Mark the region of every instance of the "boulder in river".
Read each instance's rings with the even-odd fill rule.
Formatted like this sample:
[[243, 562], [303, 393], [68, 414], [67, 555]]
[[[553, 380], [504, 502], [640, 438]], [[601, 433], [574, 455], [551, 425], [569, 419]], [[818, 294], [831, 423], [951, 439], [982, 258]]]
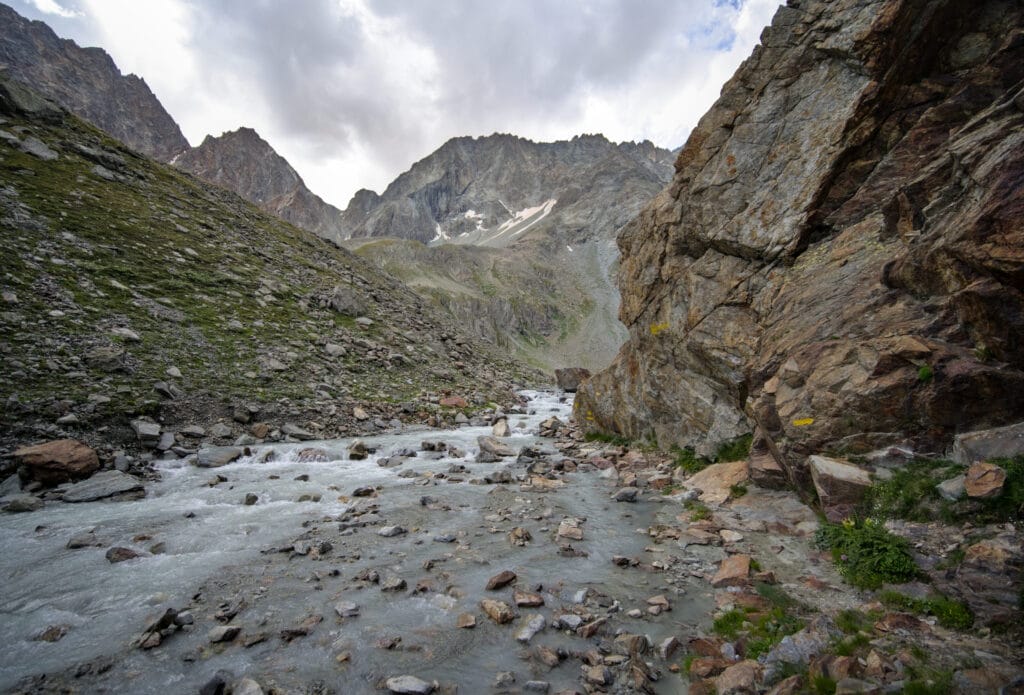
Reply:
[[481, 451], [497, 457], [510, 457], [515, 455], [515, 451], [507, 445], [499, 441], [495, 437], [489, 436], [479, 436], [477, 441]]
[[198, 467], [209, 468], [220, 467], [229, 464], [243, 455], [243, 449], [238, 447], [208, 447], [199, 450], [197, 456], [195, 465]]
[[396, 695], [428, 695], [433, 692], [437, 687], [436, 683], [431, 683], [410, 675], [403, 675], [389, 678], [384, 682], [390, 692]]
[[145, 496], [145, 489], [142, 482], [138, 478], [116, 470], [101, 471], [87, 480], [74, 484], [65, 491], [62, 498], [64, 502], [73, 503], [89, 502], [103, 499], [116, 500], [124, 500], [139, 499]]
[[555, 370], [555, 375], [558, 387], [567, 392], [575, 392], [579, 389], [580, 384], [591, 376], [591, 372], [585, 368], [579, 367], [569, 367]]
[[14, 453], [14, 458], [28, 469], [29, 477], [42, 483], [49, 485], [86, 478], [100, 468], [96, 452], [82, 441], [63, 439], [17, 449]]

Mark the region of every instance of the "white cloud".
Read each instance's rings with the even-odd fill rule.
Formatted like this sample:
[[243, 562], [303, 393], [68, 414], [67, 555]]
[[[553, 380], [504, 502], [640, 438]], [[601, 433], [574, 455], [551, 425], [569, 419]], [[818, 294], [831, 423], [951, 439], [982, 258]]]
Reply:
[[54, 0], [30, 0], [33, 6], [39, 11], [44, 14], [53, 15], [64, 18], [72, 18], [80, 16], [80, 12], [74, 11], [66, 8]]
[[[564, 139], [580, 133], [602, 133], [614, 140], [650, 139], [661, 146], [678, 147], [753, 45], [779, 3], [775, 0], [586, 0], [558, 2], [543, 0], [430, 0], [307, 0], [285, 3], [230, 0], [60, 0], [83, 11], [83, 16], [54, 22], [60, 32], [103, 46], [123, 71], [142, 75], [191, 142], [245, 125], [253, 127], [298, 170], [312, 190], [342, 208], [358, 187], [380, 190], [404, 170], [454, 136], [509, 132], [539, 140]], [[56, 0], [32, 0], [38, 8], [56, 6]]]

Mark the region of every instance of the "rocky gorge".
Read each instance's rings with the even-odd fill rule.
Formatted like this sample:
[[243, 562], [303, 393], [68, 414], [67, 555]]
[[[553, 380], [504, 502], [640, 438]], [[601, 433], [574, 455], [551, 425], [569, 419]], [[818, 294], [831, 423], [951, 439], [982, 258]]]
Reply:
[[[544, 307], [511, 312], [515, 287], [531, 281], [528, 264], [509, 271], [497, 250], [370, 239], [356, 255], [195, 176], [145, 157], [16, 81], [0, 79], [0, 225], [5, 241], [0, 312], [0, 582], [0, 689], [6, 692], [395, 693], [1024, 693], [1021, 616], [1024, 605], [1024, 441], [1018, 393], [1021, 74], [1024, 20], [1018, 4], [988, 0], [969, 13], [943, 0], [790, 0], [680, 153], [673, 182], [619, 233], [621, 311], [630, 336], [608, 370], [558, 369], [555, 378], [518, 363], [488, 321], [484, 297], [505, 322], [554, 320]], [[449, 157], [385, 201], [363, 194], [349, 209], [377, 223], [432, 214], [443, 201], [455, 231], [481, 231], [448, 184], [467, 137], [450, 145]], [[574, 248], [610, 208], [589, 212], [583, 195], [561, 208], [523, 197], [524, 216], [494, 208], [483, 229], [531, 227], [510, 250]], [[428, 279], [484, 288], [471, 325], [403, 284], [445, 255], [458, 256]], [[620, 146], [584, 136], [574, 147], [606, 153]], [[504, 136], [481, 146], [530, 150], [522, 140]], [[227, 140], [210, 144], [203, 165], [218, 165]], [[377, 252], [392, 243], [404, 277]], [[253, 191], [273, 188], [266, 174], [246, 180]], [[283, 169], [267, 145], [266, 171]]]

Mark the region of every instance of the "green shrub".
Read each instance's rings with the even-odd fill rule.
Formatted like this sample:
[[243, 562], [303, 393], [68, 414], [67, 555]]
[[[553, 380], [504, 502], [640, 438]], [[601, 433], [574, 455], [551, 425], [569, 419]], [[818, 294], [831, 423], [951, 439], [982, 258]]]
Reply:
[[837, 685], [836, 681], [825, 675], [820, 675], [812, 678], [811, 685], [811, 692], [815, 693], [815, 695], [831, 695], [835, 693]]
[[841, 524], [823, 523], [816, 533], [815, 540], [818, 546], [830, 550], [841, 574], [848, 583], [859, 588], [877, 589], [884, 583], [903, 583], [914, 579], [919, 572], [908, 550], [907, 542], [891, 533], [878, 521], [868, 519], [863, 521], [846, 520]]
[[966, 604], [938, 594], [924, 599], [918, 599], [893, 591], [882, 592], [879, 598], [881, 602], [887, 606], [919, 614], [934, 616], [942, 626], [949, 629], [966, 630], [972, 627], [974, 620], [974, 616]]
[[742, 497], [748, 493], [748, 489], [745, 483], [738, 483], [730, 486], [730, 496], [735, 499]]
[[677, 446], [673, 446], [671, 450], [675, 457], [674, 465], [690, 475], [694, 474], [705, 468], [710, 464], [709, 460], [703, 457], [697, 457], [693, 449], [689, 448], [681, 448]]
[[902, 693], [905, 695], [946, 695], [953, 691], [953, 675], [952, 671], [935, 671], [931, 673], [925, 678], [912, 680], [905, 682]]
[[723, 462], [744, 460], [748, 457], [751, 447], [753, 439], [753, 434], [746, 434], [734, 439], [723, 443], [718, 446], [714, 459], [715, 462]]
[[924, 363], [918, 370], [918, 381], [922, 383], [928, 383], [934, 378], [934, 369], [929, 365]]
[[935, 488], [937, 484], [962, 472], [962, 468], [947, 461], [936, 461], [917, 459], [894, 471], [890, 479], [878, 481], [867, 491], [863, 504], [864, 517], [887, 519], [903, 519], [922, 522], [934, 520], [937, 516], [941, 516], [950, 503], [942, 499]]
[[838, 613], [835, 619], [835, 623], [840, 630], [847, 634], [855, 634], [859, 632], [870, 625], [870, 621], [864, 613], [854, 609], [844, 609]]

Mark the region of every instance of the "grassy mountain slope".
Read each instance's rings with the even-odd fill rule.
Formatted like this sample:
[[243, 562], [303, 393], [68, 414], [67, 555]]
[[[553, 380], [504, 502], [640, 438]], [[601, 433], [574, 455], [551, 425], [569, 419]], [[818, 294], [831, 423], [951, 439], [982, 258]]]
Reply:
[[[532, 375], [461, 335], [458, 326], [405, 287], [332, 244], [266, 214], [231, 193], [144, 158], [85, 123], [8, 81], [0, 84], [0, 228], [4, 238], [0, 327], [0, 398], [5, 404], [0, 420], [3, 437], [74, 435], [103, 424], [124, 426], [129, 415], [147, 411], [182, 421], [227, 414], [243, 400], [284, 416], [314, 415], [327, 432], [343, 426], [347, 401], [397, 402], [448, 388], [484, 400], [506, 394], [512, 380]], [[70, 413], [79, 422], [57, 425], [54, 420]]]

